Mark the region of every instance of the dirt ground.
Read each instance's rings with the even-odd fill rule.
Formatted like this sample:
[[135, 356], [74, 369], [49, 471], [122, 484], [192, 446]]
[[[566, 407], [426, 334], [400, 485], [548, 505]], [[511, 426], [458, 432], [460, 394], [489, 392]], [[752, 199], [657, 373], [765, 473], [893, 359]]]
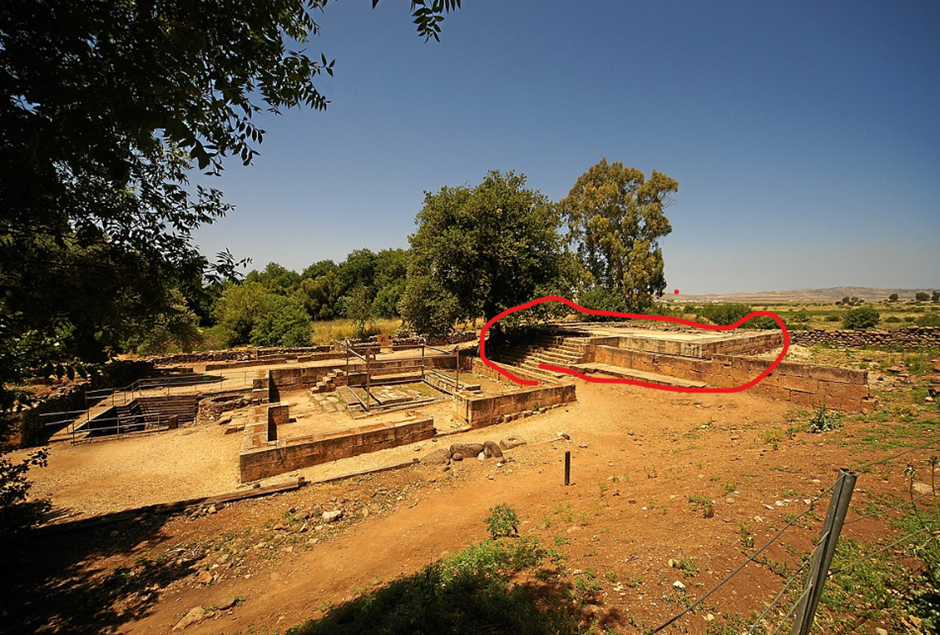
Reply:
[[[27, 595], [37, 583], [29, 578], [7, 598], [28, 598], [6, 613], [1, 632], [169, 633], [192, 608], [205, 607], [209, 617], [184, 629], [185, 634], [280, 632], [342, 603], [486, 537], [484, 521], [493, 505], [507, 502], [522, 518], [521, 534], [534, 536], [563, 553], [570, 580], [589, 574], [601, 584], [591, 613], [616, 632], [632, 633], [656, 627], [743, 562], [742, 542], [749, 538], [759, 546], [835, 481], [838, 468], [889, 455], [897, 445], [868, 443], [873, 428], [909, 430], [905, 442], [937, 439], [940, 417], [927, 413], [914, 423], [846, 418], [841, 430], [818, 435], [793, 431], [794, 422], [804, 416], [789, 404], [741, 394], [691, 396], [626, 386], [578, 383], [578, 402], [537, 416], [289, 474], [276, 481], [302, 474], [310, 480], [422, 456], [445, 444], [520, 436], [529, 444], [507, 451], [503, 461], [470, 459], [447, 466], [419, 466], [300, 489], [296, 491], [172, 516], [142, 516], [131, 522], [88, 531], [37, 538], [21, 556], [22, 570], [45, 582], [41, 599]], [[707, 616], [748, 615], [772, 599], [783, 583], [774, 562], [792, 563], [812, 548], [829, 497], [767, 552], [765, 565], [753, 564], [708, 600], [707, 610], [684, 618], [683, 629], [702, 633]], [[900, 461], [861, 474], [851, 515], [858, 515], [868, 501], [907, 490]], [[142, 442], [137, 458], [162, 464], [180, 448], [169, 435]], [[36, 471], [37, 488], [63, 507], [85, 496]], [[874, 541], [888, 532], [882, 519], [855, 522], [845, 535]], [[226, 466], [210, 476], [222, 492], [234, 476]], [[564, 452], [572, 453], [572, 485], [563, 485]], [[342, 511], [342, 519], [331, 524], [320, 518], [326, 511]], [[57, 462], [88, 460], [88, 454], [69, 456], [62, 450]], [[219, 450], [240, 442], [240, 434], [221, 438]], [[103, 479], [108, 478], [106, 457], [94, 461]], [[702, 514], [703, 500], [712, 503], [713, 515]], [[159, 498], [160, 481], [152, 481], [153, 498]], [[696, 563], [681, 570], [669, 560]], [[126, 472], [110, 478], [133, 480]]]

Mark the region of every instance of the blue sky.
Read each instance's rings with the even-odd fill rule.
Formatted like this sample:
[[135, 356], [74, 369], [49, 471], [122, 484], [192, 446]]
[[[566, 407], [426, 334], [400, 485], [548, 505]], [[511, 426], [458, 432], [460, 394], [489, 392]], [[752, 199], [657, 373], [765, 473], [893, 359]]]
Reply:
[[444, 19], [442, 41], [426, 43], [413, 32], [405, 0], [383, 0], [374, 11], [369, 0], [341, 0], [316, 16], [322, 30], [307, 49], [336, 59], [335, 77], [317, 83], [331, 102], [327, 111], [295, 110], [260, 120], [267, 134], [253, 165], [245, 169], [232, 160], [221, 178], [209, 179], [237, 209], [225, 218], [196, 232], [196, 242], [208, 256], [228, 246], [237, 257], [251, 257], [257, 269], [272, 260], [299, 271], [320, 258], [342, 259], [354, 248], [406, 247], [426, 190], [480, 182], [490, 168], [525, 173], [529, 185], [556, 201], [564, 197], [579, 175], [603, 157], [649, 172], [656, 168], [681, 182], [667, 213], [675, 230], [663, 242], [668, 291], [698, 294], [840, 286], [940, 287], [940, 2], [691, 2], [463, 0], [463, 9]]

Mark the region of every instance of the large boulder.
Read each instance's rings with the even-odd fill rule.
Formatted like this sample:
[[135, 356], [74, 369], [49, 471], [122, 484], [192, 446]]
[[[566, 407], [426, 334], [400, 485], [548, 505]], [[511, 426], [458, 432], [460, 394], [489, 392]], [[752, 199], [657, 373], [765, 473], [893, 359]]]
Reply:
[[433, 465], [440, 464], [446, 464], [450, 461], [451, 453], [447, 448], [440, 448], [431, 452], [422, 458], [421, 458], [420, 463]]
[[454, 444], [450, 446], [450, 450], [451, 456], [459, 455], [463, 458], [473, 458], [475, 457], [484, 451], [484, 445], [477, 443], [470, 443], [466, 444]]
[[485, 458], [501, 458], [503, 455], [503, 453], [499, 446], [495, 442], [491, 441], [487, 441], [483, 443], [484, 447], [484, 452]]

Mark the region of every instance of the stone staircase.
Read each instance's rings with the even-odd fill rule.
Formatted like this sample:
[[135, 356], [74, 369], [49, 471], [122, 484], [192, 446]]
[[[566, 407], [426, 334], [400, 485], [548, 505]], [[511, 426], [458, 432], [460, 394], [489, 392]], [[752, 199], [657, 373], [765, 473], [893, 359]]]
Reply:
[[338, 385], [346, 385], [346, 376], [344, 371], [340, 369], [337, 369], [332, 371], [321, 380], [311, 389], [311, 393], [314, 395], [336, 391]]
[[517, 368], [537, 378], [546, 378], [555, 379], [567, 376], [563, 373], [559, 373], [539, 368], [540, 363], [567, 368], [580, 362], [587, 351], [589, 338], [585, 336], [555, 331], [538, 331], [526, 343], [508, 347], [497, 352], [496, 357], [497, 361]]

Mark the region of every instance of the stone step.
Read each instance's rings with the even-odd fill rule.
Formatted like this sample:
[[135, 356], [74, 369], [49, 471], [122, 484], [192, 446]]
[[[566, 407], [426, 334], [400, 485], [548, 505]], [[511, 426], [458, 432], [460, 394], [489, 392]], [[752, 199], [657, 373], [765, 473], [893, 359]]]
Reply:
[[674, 377], [612, 365], [600, 363], [586, 363], [571, 365], [572, 369], [577, 370], [585, 374], [600, 373], [620, 378], [639, 380], [650, 384], [663, 385], [687, 388], [699, 388], [708, 386], [703, 382]]

